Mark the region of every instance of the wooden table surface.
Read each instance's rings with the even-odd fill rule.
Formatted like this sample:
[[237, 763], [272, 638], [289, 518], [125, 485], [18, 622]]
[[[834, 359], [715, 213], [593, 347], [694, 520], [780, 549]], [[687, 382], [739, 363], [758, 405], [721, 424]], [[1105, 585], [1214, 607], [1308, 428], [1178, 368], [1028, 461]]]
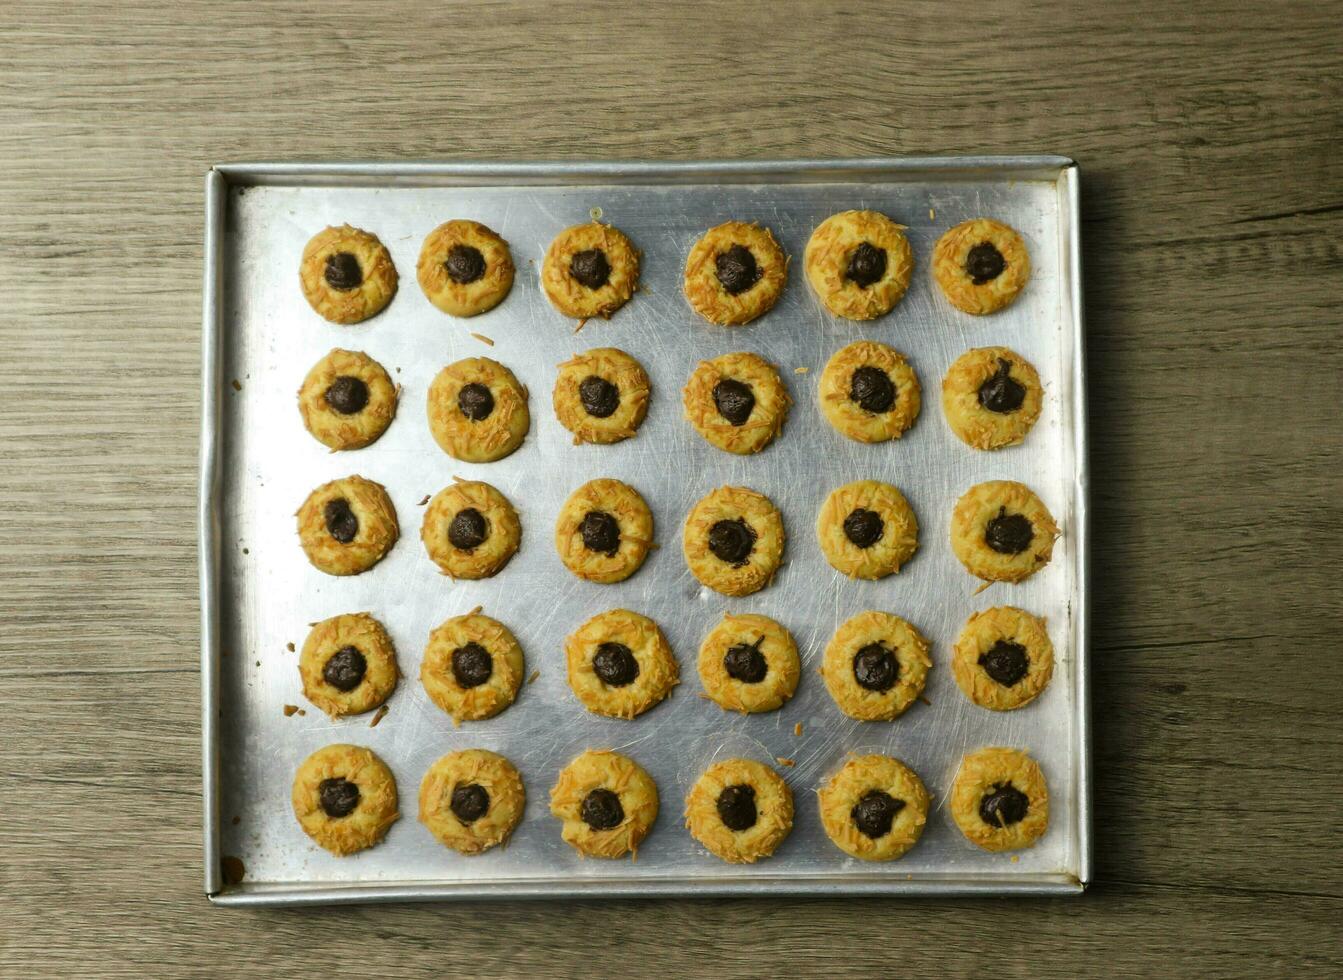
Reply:
[[[338, 967], [375, 974], [800, 976], [1142, 974], [1322, 976], [1343, 969], [1343, 801], [1340, 433], [1343, 277], [1343, 68], [1340, 2], [927, 3], [594, 3], [172, 2], [32, 0], [0, 6], [0, 369], [0, 543], [0, 975], [312, 974]], [[203, 172], [230, 159], [750, 158], [1041, 151], [1072, 154], [1082, 166], [1093, 481], [1097, 881], [1085, 898], [1047, 901], [677, 901], [232, 911], [209, 907], [201, 891], [195, 503]]]

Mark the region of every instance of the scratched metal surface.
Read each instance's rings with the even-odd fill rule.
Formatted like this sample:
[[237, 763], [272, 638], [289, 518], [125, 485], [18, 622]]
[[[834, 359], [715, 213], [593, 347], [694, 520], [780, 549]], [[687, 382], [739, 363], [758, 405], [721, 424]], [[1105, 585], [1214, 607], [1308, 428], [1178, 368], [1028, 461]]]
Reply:
[[[533, 186], [525, 176], [396, 179], [396, 168], [360, 181], [267, 177], [263, 186], [229, 187], [215, 238], [220, 263], [217, 557], [208, 573], [218, 599], [217, 702], [205, 773], [217, 792], [217, 812], [207, 813], [207, 854], [241, 858], [246, 882], [222, 897], [257, 902], [445, 895], [695, 891], [1019, 890], [1073, 888], [1083, 866], [1083, 751], [1076, 618], [1083, 579], [1074, 520], [1083, 504], [1074, 431], [1083, 397], [1074, 379], [1079, 337], [1064, 244], [1073, 233], [1064, 171], [925, 170], [734, 173], [731, 182], [661, 183], [655, 170], [627, 185], [579, 172], [570, 186]], [[826, 314], [803, 280], [800, 258], [810, 230], [827, 215], [846, 208], [877, 208], [907, 225], [918, 263], [910, 291], [889, 317], [861, 325]], [[566, 686], [561, 640], [589, 616], [619, 606], [641, 611], [660, 623], [681, 663], [682, 683], [666, 702], [632, 722], [590, 716]], [[861, 723], [842, 716], [816, 674], [825, 643], [841, 621], [870, 607], [907, 617], [931, 640], [934, 663], [923, 702], [893, 723]], [[935, 798], [923, 840], [900, 861], [876, 866], [849, 859], [823, 836], [813, 793], [851, 752], [889, 752], [919, 772]], [[546, 802], [557, 771], [584, 747], [614, 747], [638, 760], [658, 782], [663, 809], [636, 862], [584, 860], [562, 842]], [[332, 858], [302, 834], [289, 807], [293, 771], [309, 752], [332, 741], [371, 746], [397, 776], [403, 816], [380, 846], [349, 858]], [[682, 827], [683, 796], [709, 761], [738, 754], [775, 762], [796, 794], [795, 830], [771, 859], [743, 868], [709, 856]], [[682, 520], [695, 499], [725, 483], [763, 491], [782, 509], [788, 535], [784, 566], [771, 587], [749, 598], [727, 599], [700, 586], [686, 568], [678, 541]], [[431, 628], [478, 605], [513, 629], [538, 677], [500, 717], [455, 728], [417, 681], [422, 650]], [[995, 477], [1022, 480], [1040, 494], [1064, 529], [1051, 566], [1021, 586], [996, 585], [981, 594], [948, 548], [949, 511], [966, 487]], [[498, 750], [520, 767], [529, 794], [525, 817], [508, 846], [468, 860], [443, 847], [415, 820], [418, 783], [433, 759], [466, 746]], [[730, 218], [766, 223], [793, 259], [786, 292], [774, 311], [746, 328], [713, 327], [689, 311], [679, 288], [685, 253], [703, 229]], [[1025, 747], [1045, 768], [1051, 795], [1051, 829], [1035, 848], [1014, 855], [985, 853], [964, 840], [950, 819], [945, 798], [962, 753], [989, 744]], [[491, 465], [456, 462], [436, 447], [425, 422], [425, 392], [436, 371], [453, 360], [482, 354], [504, 362], [530, 388], [531, 432], [517, 453]], [[949, 667], [950, 646], [970, 613], [1007, 602], [1047, 616], [1058, 660], [1052, 684], [1031, 707], [1003, 714], [975, 707], [957, 689]], [[303, 699], [295, 654], [313, 620], [369, 609], [394, 637], [403, 678], [379, 727], [366, 715], [333, 722]], [[776, 364], [796, 403], [781, 437], [761, 454], [742, 459], [709, 447], [682, 418], [680, 388], [698, 360], [737, 350], [755, 351]], [[1037, 365], [1046, 391], [1041, 420], [1021, 448], [976, 453], [953, 438], [941, 414], [939, 383], [950, 362], [969, 347], [1007, 344]], [[792, 630], [805, 665], [797, 696], [778, 712], [750, 717], [727, 713], [702, 697], [694, 665], [700, 640], [725, 611], [766, 613]], [[837, 348], [862, 337], [887, 342], [909, 355], [924, 388], [922, 415], [901, 441], [871, 447], [846, 440], [824, 423], [814, 400], [821, 367]], [[659, 548], [628, 582], [605, 586], [582, 582], [563, 569], [551, 542], [558, 506], [580, 483], [604, 475], [636, 486], [654, 511]], [[827, 566], [814, 539], [814, 515], [831, 488], [859, 477], [891, 481], [906, 493], [920, 520], [919, 553], [900, 574], [878, 582], [849, 581]], [[643, 249], [643, 290], [609, 321], [592, 321], [581, 331], [550, 307], [538, 285], [538, 267], [551, 237], [598, 210]], [[330, 578], [309, 567], [296, 541], [293, 511], [317, 484], [356, 472], [386, 485], [401, 519], [401, 540], [378, 567], [356, 578]], [[484, 582], [454, 582], [438, 574], [418, 540], [422, 501], [458, 476], [492, 482], [515, 504], [524, 526], [522, 548], [503, 572]], [[310, 365], [335, 346], [368, 351], [404, 386], [397, 418], [377, 444], [357, 452], [329, 453], [303, 429], [294, 394]], [[577, 351], [607, 344], [628, 350], [646, 365], [655, 393], [639, 436], [615, 446], [574, 446], [549, 405], [555, 365]], [[389, 249], [400, 274], [400, 291], [384, 313], [359, 326], [331, 325], [309, 310], [295, 274], [304, 242], [322, 226], [345, 222], [376, 232]], [[1022, 231], [1032, 255], [1033, 279], [1015, 306], [979, 319], [950, 309], [928, 276], [933, 242], [950, 225], [978, 215], [996, 216]], [[510, 297], [496, 310], [471, 320], [452, 320], [429, 305], [414, 278], [424, 235], [448, 217], [477, 218], [509, 240], [519, 273]], [[284, 704], [304, 706], [306, 715], [284, 716]]]

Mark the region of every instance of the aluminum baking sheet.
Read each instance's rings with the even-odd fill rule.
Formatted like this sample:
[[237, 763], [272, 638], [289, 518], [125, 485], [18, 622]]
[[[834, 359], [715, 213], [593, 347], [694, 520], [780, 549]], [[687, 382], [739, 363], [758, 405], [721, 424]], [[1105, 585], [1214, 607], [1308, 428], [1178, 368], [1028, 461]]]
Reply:
[[[1088, 879], [1085, 424], [1075, 165], [1060, 157], [698, 164], [462, 165], [237, 165], [216, 167], [208, 176], [201, 502], [206, 892], [223, 905], [504, 896], [1057, 893], [1081, 891]], [[826, 216], [845, 208], [876, 208], [906, 225], [918, 261], [911, 289], [891, 315], [868, 324], [828, 316], [803, 280], [800, 257], [811, 230]], [[587, 617], [618, 606], [646, 613], [660, 623], [681, 663], [682, 683], [666, 702], [632, 722], [587, 714], [566, 686], [561, 640]], [[889, 752], [918, 771], [935, 797], [924, 838], [904, 859], [878, 866], [849, 859], [823, 836], [813, 792], [851, 752]], [[834, 706], [817, 673], [824, 644], [841, 621], [870, 607], [906, 616], [931, 640], [934, 663], [923, 702], [892, 724], [851, 721]], [[331, 741], [371, 746], [396, 774], [403, 816], [380, 846], [346, 859], [328, 855], [301, 833], [289, 806], [290, 779], [306, 754]], [[613, 747], [639, 760], [660, 786], [662, 811], [636, 862], [583, 859], [562, 842], [547, 797], [558, 770], [584, 747]], [[682, 827], [683, 796], [709, 761], [735, 754], [795, 762], [781, 771], [796, 794], [796, 827], [772, 859], [732, 867], [705, 852]], [[511, 626], [538, 677], [500, 717], [455, 728], [418, 684], [419, 659], [431, 628], [477, 606]], [[698, 586], [679, 548], [681, 522], [694, 500], [723, 483], [752, 486], [781, 507], [788, 535], [785, 565], [772, 586], [749, 598], [729, 599]], [[529, 794], [525, 817], [507, 847], [470, 859], [444, 848], [415, 820], [418, 783], [433, 759], [466, 746], [498, 750], [520, 767]], [[998, 477], [1024, 481], [1041, 495], [1064, 529], [1050, 566], [1026, 583], [977, 589], [947, 545], [951, 506], [969, 485]], [[1042, 763], [1051, 790], [1051, 829], [1033, 850], [991, 855], [966, 842], [950, 820], [945, 798], [962, 753], [990, 743], [1024, 747]], [[709, 325], [689, 310], [679, 287], [686, 251], [705, 229], [730, 218], [766, 223], [793, 259], [787, 288], [774, 311], [743, 329]], [[501, 462], [475, 465], [449, 459], [432, 440], [425, 418], [426, 387], [445, 363], [482, 354], [506, 363], [531, 390], [532, 429], [520, 450]], [[377, 728], [367, 715], [333, 722], [302, 698], [296, 654], [312, 621], [360, 609], [374, 612], [393, 636], [404, 677]], [[956, 688], [948, 662], [952, 643], [971, 612], [1007, 602], [1047, 616], [1058, 661], [1052, 685], [1027, 709], [999, 714], [973, 706]], [[697, 361], [740, 349], [757, 352], [778, 365], [796, 403], [780, 439], [761, 454], [741, 459], [708, 446], [682, 418], [680, 389]], [[945, 369], [968, 347], [1008, 344], [1038, 366], [1046, 395], [1041, 419], [1023, 446], [989, 454], [965, 448], [946, 428], [937, 392]], [[702, 698], [694, 663], [700, 639], [725, 611], [766, 613], [793, 631], [805, 666], [797, 697], [776, 713], [739, 717]], [[860, 446], [829, 428], [814, 403], [820, 370], [834, 350], [863, 337], [886, 342], [907, 353], [923, 382], [924, 410], [899, 442]], [[605, 586], [581, 582], [563, 568], [550, 542], [559, 504], [580, 483], [603, 475], [631, 482], [652, 506], [660, 547], [628, 582]], [[831, 488], [859, 477], [892, 481], [908, 495], [921, 525], [919, 553], [901, 573], [878, 582], [849, 581], [826, 565], [814, 539], [813, 518]], [[378, 567], [356, 578], [331, 578], [310, 567], [297, 544], [293, 512], [314, 486], [354, 472], [386, 484], [402, 521], [401, 541]], [[558, 230], [596, 215], [625, 231], [644, 252], [641, 292], [609, 321], [592, 321], [581, 331], [548, 305], [537, 280], [543, 252]], [[458, 476], [489, 481], [513, 500], [524, 525], [522, 548], [502, 573], [482, 582], [454, 582], [438, 574], [417, 539], [423, 500]], [[303, 430], [294, 395], [308, 367], [334, 346], [367, 350], [404, 386], [398, 417], [378, 443], [357, 452], [329, 453]], [[612, 446], [574, 446], [549, 406], [556, 365], [577, 351], [611, 344], [641, 359], [654, 383], [650, 412], [637, 438]], [[400, 291], [385, 312], [359, 326], [331, 325], [312, 312], [298, 289], [296, 268], [305, 241], [323, 226], [348, 222], [378, 234], [400, 270]], [[928, 276], [933, 242], [950, 225], [986, 214], [1019, 228], [1032, 254], [1033, 279], [1012, 308], [980, 319], [950, 309]], [[470, 320], [451, 319], [430, 306], [414, 279], [423, 236], [451, 217], [480, 219], [510, 241], [518, 273], [511, 295], [494, 311]], [[224, 885], [222, 859], [242, 861], [243, 882]]]

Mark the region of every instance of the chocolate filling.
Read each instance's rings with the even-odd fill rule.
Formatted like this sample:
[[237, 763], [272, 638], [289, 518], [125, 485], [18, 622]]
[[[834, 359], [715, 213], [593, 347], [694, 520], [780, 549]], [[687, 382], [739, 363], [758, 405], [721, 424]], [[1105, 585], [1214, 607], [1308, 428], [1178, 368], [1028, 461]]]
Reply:
[[735, 296], [754, 286], [763, 275], [751, 251], [740, 244], [734, 244], [724, 252], [717, 255], [715, 262], [717, 278], [727, 292]]
[[611, 269], [604, 251], [597, 249], [589, 249], [575, 253], [570, 260], [570, 275], [588, 289], [596, 290], [606, 285], [609, 280]]
[[1033, 526], [1029, 519], [1019, 514], [1006, 515], [1005, 507], [1000, 507], [999, 514], [987, 522], [984, 539], [988, 547], [998, 553], [1012, 555], [1021, 553], [1029, 547], [1033, 538]]
[[872, 546], [882, 538], [884, 531], [884, 524], [881, 518], [876, 512], [862, 508], [855, 508], [844, 520], [843, 529], [846, 536], [855, 546], [865, 549]]
[[591, 829], [597, 831], [610, 829], [619, 825], [625, 818], [624, 809], [617, 794], [605, 788], [598, 788], [590, 791], [581, 802], [580, 817]]
[[620, 402], [619, 390], [615, 385], [604, 379], [596, 376], [588, 376], [579, 385], [579, 398], [587, 414], [596, 418], [607, 418], [617, 410]]
[[338, 650], [328, 659], [323, 668], [323, 677], [326, 683], [343, 692], [348, 692], [356, 688], [362, 681], [366, 673], [367, 665], [366, 659], [356, 647], [347, 645]]
[[321, 808], [329, 817], [336, 818], [345, 817], [355, 810], [360, 801], [360, 792], [357, 785], [341, 777], [323, 779], [318, 787], [318, 797]]
[[326, 503], [323, 513], [326, 527], [330, 536], [340, 543], [345, 544], [350, 543], [357, 536], [359, 528], [359, 521], [345, 498], [334, 498]]
[[458, 243], [451, 247], [443, 264], [447, 275], [455, 282], [463, 285], [475, 282], [484, 276], [486, 265], [482, 253], [473, 246]]
[[460, 411], [472, 422], [479, 422], [489, 417], [495, 406], [494, 398], [489, 388], [482, 384], [473, 382], [462, 387], [459, 391], [457, 398], [457, 403]]
[[905, 801], [894, 798], [882, 790], [870, 790], [853, 806], [850, 812], [851, 819], [859, 831], [872, 840], [878, 839], [889, 833], [894, 819], [905, 806]]
[[493, 663], [491, 654], [477, 642], [473, 641], [453, 650], [451, 658], [451, 668], [453, 675], [459, 686], [468, 689], [476, 687], [487, 682], [493, 674]]
[[336, 378], [325, 390], [324, 399], [332, 409], [344, 415], [356, 414], [365, 408], [369, 400], [369, 389], [363, 380], [353, 376], [343, 375]]
[[469, 552], [482, 544], [489, 536], [489, 524], [484, 515], [474, 508], [465, 508], [455, 515], [449, 525], [448, 536], [450, 543], [459, 550]]
[[729, 648], [724, 655], [724, 667], [729, 676], [743, 683], [753, 684], [762, 682], [768, 673], [768, 664], [760, 649], [764, 641], [763, 635], [752, 644], [737, 644]]
[[849, 398], [864, 410], [876, 414], [888, 412], [894, 404], [897, 390], [886, 372], [875, 367], [865, 365], [856, 369], [851, 376]]
[[718, 520], [709, 530], [708, 545], [711, 552], [722, 561], [737, 567], [745, 565], [757, 539], [755, 531], [741, 518], [730, 520]]
[[1026, 388], [1010, 377], [1011, 362], [1003, 358], [998, 358], [999, 366], [995, 374], [981, 384], [977, 392], [977, 397], [981, 406], [987, 410], [1001, 414], [1007, 414], [1020, 408], [1026, 396]]
[[1004, 258], [997, 248], [990, 242], [982, 242], [971, 248], [965, 262], [965, 271], [975, 285], [982, 285], [998, 277], [1007, 268]]
[[712, 394], [718, 413], [733, 426], [741, 426], [748, 420], [754, 409], [756, 400], [751, 386], [738, 380], [725, 378], [718, 381], [715, 385]]
[[358, 288], [363, 282], [362, 272], [358, 260], [353, 254], [346, 252], [339, 252], [328, 256], [324, 269], [324, 279], [332, 289], [347, 291]]
[[723, 824], [733, 831], [743, 831], [755, 825], [758, 819], [755, 788], [744, 783], [723, 788], [716, 801], [717, 812]]
[[1005, 687], [1012, 687], [1027, 674], [1029, 667], [1029, 660], [1025, 646], [1014, 642], [999, 638], [989, 650], [980, 655], [977, 662], [994, 681]]
[[887, 254], [885, 250], [878, 248], [867, 242], [863, 242], [850, 253], [846, 274], [847, 278], [864, 288], [869, 287], [884, 277], [887, 266]]
[[622, 687], [631, 683], [638, 677], [640, 670], [638, 663], [629, 647], [619, 642], [606, 641], [599, 645], [593, 658], [593, 670], [602, 682], [612, 687]]
[[584, 517], [579, 527], [585, 548], [591, 551], [612, 556], [616, 553], [620, 546], [621, 537], [619, 524], [611, 514], [601, 511], [590, 511]]
[[488, 792], [480, 785], [472, 783], [455, 786], [451, 794], [450, 807], [453, 814], [464, 824], [469, 824], [480, 818], [487, 812], [490, 801]]
[[899, 664], [892, 651], [880, 643], [872, 643], [863, 647], [854, 655], [852, 666], [856, 682], [865, 689], [878, 692], [885, 692], [897, 683], [899, 672]]
[[1028, 797], [1009, 783], [996, 784], [981, 799], [978, 813], [984, 822], [995, 827], [1006, 827], [1020, 822], [1027, 814], [1029, 807]]

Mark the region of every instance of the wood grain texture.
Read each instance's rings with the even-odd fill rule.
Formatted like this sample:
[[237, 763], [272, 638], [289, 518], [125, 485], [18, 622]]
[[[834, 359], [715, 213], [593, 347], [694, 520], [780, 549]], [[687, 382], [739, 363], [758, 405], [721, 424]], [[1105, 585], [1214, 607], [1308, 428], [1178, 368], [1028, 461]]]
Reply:
[[[1339, 2], [882, 3], [629, 3], [133, 2], [0, 4], [0, 256], [4, 269], [0, 498], [0, 975], [310, 974], [336, 937], [375, 974], [562, 977], [593, 972], [714, 976], [965, 974], [991, 966], [992, 975], [1322, 976], [1342, 970], [1343, 889], [1340, 631], [1343, 237], [1343, 71]], [[1082, 164], [1095, 498], [1096, 887], [1081, 901], [747, 901], [366, 908], [280, 912], [216, 911], [200, 895], [197, 622], [194, 522], [203, 172], [226, 159], [760, 157], [1035, 151], [1067, 152]]]

